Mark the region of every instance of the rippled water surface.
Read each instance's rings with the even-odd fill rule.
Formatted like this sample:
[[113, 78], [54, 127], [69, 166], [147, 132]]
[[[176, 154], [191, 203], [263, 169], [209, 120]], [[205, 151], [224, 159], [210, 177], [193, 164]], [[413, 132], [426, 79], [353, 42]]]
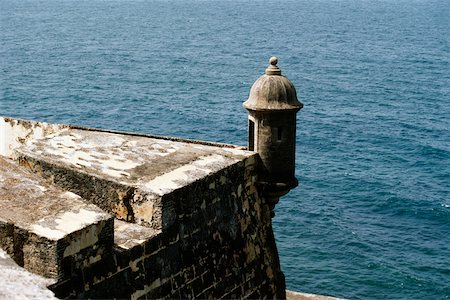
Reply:
[[242, 106], [252, 84], [263, 73], [270, 55], [280, 56], [279, 66], [295, 85], [304, 107], [298, 115], [297, 170], [300, 186], [283, 199], [277, 207], [274, 224], [282, 265], [289, 289], [359, 299], [446, 299], [450, 298], [450, 43], [450, 2], [446, 0], [388, 0], [210, 1], [180, 0], [176, 1], [134, 0], [106, 1], [40, 0], [0, 0], [0, 114], [23, 118], [240, 144], [244, 145], [246, 140], [246, 113]]

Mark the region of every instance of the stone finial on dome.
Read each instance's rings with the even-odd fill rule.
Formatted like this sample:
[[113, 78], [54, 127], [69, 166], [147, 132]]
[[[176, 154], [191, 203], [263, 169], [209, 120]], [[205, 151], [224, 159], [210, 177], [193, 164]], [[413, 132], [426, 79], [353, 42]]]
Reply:
[[244, 107], [249, 110], [262, 111], [276, 111], [293, 110], [297, 111], [303, 107], [302, 103], [298, 101], [295, 88], [289, 79], [282, 75], [279, 67], [277, 66], [278, 58], [273, 56], [269, 61], [269, 65], [265, 71], [265, 74], [256, 80], [251, 89], [247, 101], [244, 103]]
[[269, 60], [269, 65], [267, 69], [265, 70], [265, 74], [268, 75], [281, 75], [281, 69], [277, 66], [278, 60], [278, 58], [274, 56], [272, 56]]

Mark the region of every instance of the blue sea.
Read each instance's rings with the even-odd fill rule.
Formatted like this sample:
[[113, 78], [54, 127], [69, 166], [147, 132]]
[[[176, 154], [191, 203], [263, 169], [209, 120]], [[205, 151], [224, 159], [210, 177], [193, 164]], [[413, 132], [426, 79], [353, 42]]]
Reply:
[[246, 145], [247, 113], [242, 107], [252, 84], [264, 71], [272, 54], [279, 57], [279, 66], [295, 86], [304, 107], [298, 114], [297, 175], [301, 185], [279, 201], [273, 223], [282, 266], [288, 289], [355, 299], [450, 299], [450, 1], [444, 0], [178, 0], [0, 0], [0, 114], [13, 117]]

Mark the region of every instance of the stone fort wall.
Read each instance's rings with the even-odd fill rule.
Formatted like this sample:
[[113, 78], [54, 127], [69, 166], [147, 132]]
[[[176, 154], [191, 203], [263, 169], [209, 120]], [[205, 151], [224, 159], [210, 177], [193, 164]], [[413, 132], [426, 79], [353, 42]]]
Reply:
[[[272, 229], [271, 210], [258, 189], [257, 183], [260, 160], [258, 154], [231, 146], [161, 138], [18, 120], [0, 117], [0, 211], [11, 211], [0, 215], [0, 246], [20, 265], [29, 271], [53, 280], [49, 287], [58, 298], [129, 298], [133, 299], [160, 298], [285, 298], [285, 286]], [[116, 159], [125, 163], [106, 168], [117, 153], [123, 155]], [[117, 141], [117, 145], [109, 145], [101, 141]], [[149, 156], [150, 149], [158, 149], [154, 156]], [[28, 208], [19, 211], [17, 205]], [[80, 156], [74, 161], [74, 153]]]

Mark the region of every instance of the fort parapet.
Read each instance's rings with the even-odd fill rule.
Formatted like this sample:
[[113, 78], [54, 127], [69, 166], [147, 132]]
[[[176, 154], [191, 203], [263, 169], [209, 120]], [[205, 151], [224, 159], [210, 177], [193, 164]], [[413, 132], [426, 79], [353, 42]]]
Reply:
[[[16, 263], [27, 271], [44, 277], [47, 286], [59, 298], [184, 298], [286, 298], [284, 276], [281, 270], [272, 227], [273, 208], [279, 197], [297, 185], [292, 165], [295, 146], [295, 113], [302, 107], [290, 90], [284, 100], [282, 93], [276, 93], [277, 99], [269, 99], [269, 109], [261, 109], [257, 98], [274, 94], [273, 87], [268, 86], [252, 96], [246, 107], [250, 111], [249, 136], [250, 151], [244, 147], [62, 125], [0, 117], [0, 246]], [[267, 71], [264, 80], [278, 87], [276, 75], [282, 77], [272, 59], [272, 73]], [[274, 101], [287, 101], [291, 107], [273, 106]], [[290, 83], [282, 79], [285, 95]], [[277, 116], [288, 116], [287, 120], [275, 121]], [[277, 167], [276, 159], [281, 160], [283, 168]]]

